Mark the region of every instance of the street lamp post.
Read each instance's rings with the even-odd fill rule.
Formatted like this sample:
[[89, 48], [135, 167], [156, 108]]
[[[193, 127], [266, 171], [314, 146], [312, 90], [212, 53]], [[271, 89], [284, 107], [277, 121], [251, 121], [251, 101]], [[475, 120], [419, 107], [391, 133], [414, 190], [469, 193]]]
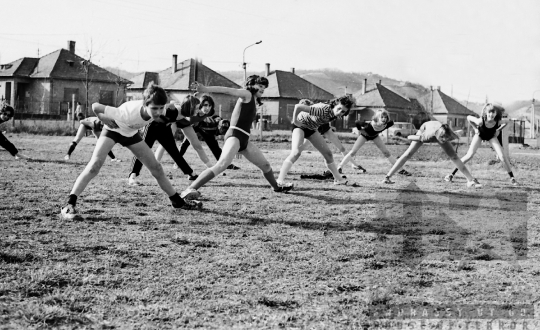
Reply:
[[536, 137], [535, 120], [535, 98], [534, 98], [536, 93], [539, 92], [540, 92], [540, 90], [537, 90], [533, 92], [531, 111], [531, 125], [530, 138], [533, 139]]
[[245, 60], [245, 53], [246, 49], [257, 44], [258, 44], [262, 43], [262, 39], [261, 41], [259, 41], [246, 47], [243, 52], [243, 61], [244, 77], [244, 82], [247, 78], [247, 72], [246, 68], [247, 66]]

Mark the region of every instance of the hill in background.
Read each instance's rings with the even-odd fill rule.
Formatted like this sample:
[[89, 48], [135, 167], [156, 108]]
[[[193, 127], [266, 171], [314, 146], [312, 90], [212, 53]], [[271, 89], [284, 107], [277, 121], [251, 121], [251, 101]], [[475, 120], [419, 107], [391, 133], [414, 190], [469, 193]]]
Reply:
[[[346, 93], [354, 94], [362, 89], [364, 79], [367, 79], [367, 90], [375, 89], [375, 84], [381, 82], [384, 86], [397, 93], [408, 98], [418, 98], [422, 95], [429, 92], [429, 87], [407, 81], [402, 81], [384, 76], [374, 73], [345, 72], [337, 69], [322, 69], [320, 70], [295, 70], [296, 74], [319, 87], [324, 89], [336, 96], [344, 95]], [[510, 117], [518, 117], [523, 115], [523, 109], [531, 104], [531, 101], [525, 100], [516, 101], [503, 105]], [[241, 69], [234, 71], [217, 71], [221, 74], [239, 85], [243, 85], [244, 79], [244, 73]], [[112, 67], [105, 67], [105, 69], [122, 77], [129, 80], [139, 74]], [[459, 102], [471, 110], [479, 114], [483, 108], [483, 103], [479, 103], [456, 99]], [[258, 72], [248, 72], [248, 75], [256, 74], [259, 75], [265, 75], [264, 71]]]

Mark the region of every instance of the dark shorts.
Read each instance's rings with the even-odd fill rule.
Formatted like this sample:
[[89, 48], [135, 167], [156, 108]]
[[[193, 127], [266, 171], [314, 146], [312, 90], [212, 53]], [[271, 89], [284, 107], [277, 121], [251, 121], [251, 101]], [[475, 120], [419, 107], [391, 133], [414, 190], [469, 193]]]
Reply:
[[247, 148], [249, 141], [249, 136], [239, 130], [233, 128], [229, 128], [224, 137], [224, 141], [225, 141], [230, 137], [236, 137], [240, 141], [240, 145], [239, 152], [244, 150]]
[[479, 138], [480, 137], [482, 141], [488, 141], [495, 137], [495, 134], [491, 135], [487, 136], [489, 135], [479, 134]]
[[318, 131], [321, 135], [325, 134], [327, 132], [331, 129], [331, 127], [329, 123], [325, 124], [324, 124], [320, 126], [319, 125]]
[[118, 143], [125, 147], [136, 144], [137, 143], [144, 141], [143, 140], [139, 132], [138, 132], [134, 135], [131, 137], [126, 137], [122, 135], [119, 133], [106, 129], [102, 131], [102, 136], [105, 136], [111, 139], [116, 143]]
[[303, 130], [304, 132], [304, 138], [306, 138], [306, 139], [313, 135], [313, 134], [318, 131], [308, 129], [306, 128], [299, 127], [293, 124], [291, 132], [292, 131], [297, 128]]
[[367, 141], [371, 141], [377, 138], [378, 136], [379, 138], [379, 134], [378, 134], [374, 136], [369, 136], [361, 134]]

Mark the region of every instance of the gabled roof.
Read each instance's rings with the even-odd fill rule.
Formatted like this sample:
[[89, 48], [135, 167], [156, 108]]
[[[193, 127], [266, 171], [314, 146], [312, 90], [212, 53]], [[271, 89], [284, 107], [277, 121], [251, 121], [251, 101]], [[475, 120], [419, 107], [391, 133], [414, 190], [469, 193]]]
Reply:
[[171, 67], [159, 72], [144, 72], [132, 78], [133, 84], [127, 88], [133, 90], [146, 88], [149, 82], [153, 81], [162, 87], [166, 90], [189, 90], [192, 83], [196, 81], [208, 86], [218, 86], [234, 88], [242, 88], [232, 81], [207, 67], [201, 63], [193, 59], [188, 59], [177, 64], [177, 70], [173, 73]]
[[37, 58], [29, 58], [25, 57], [20, 59], [19, 59], [10, 63], [1, 65], [0, 68], [0, 76], [4, 77], [8, 77], [19, 76], [28, 77], [31, 73], [36, 64], [40, 60]]
[[[40, 58], [23, 58], [8, 64], [11, 68], [4, 70], [0, 70], [0, 76], [19, 76], [33, 78], [52, 78], [74, 80], [86, 80], [86, 72], [83, 63], [88, 63], [85, 59], [65, 49], [59, 49]], [[95, 82], [111, 82], [123, 84], [129, 84], [129, 81], [90, 62], [88, 66], [88, 79]]]
[[410, 101], [392, 91], [380, 84], [376, 84], [376, 88], [372, 90], [368, 91], [364, 94], [359, 91], [352, 95], [356, 100], [356, 107], [381, 107], [390, 108], [407, 109], [411, 109], [413, 106]]
[[433, 114], [454, 114], [465, 115], [478, 116], [477, 114], [449, 96], [445, 94], [439, 90], [434, 90], [433, 93], [429, 93], [420, 98], [419, 100], [424, 106], [426, 110], [431, 110], [432, 94], [433, 96]]
[[269, 86], [265, 91], [262, 98], [286, 98], [301, 99], [306, 98], [314, 100], [329, 100], [334, 98], [333, 94], [315, 85], [301, 77], [291, 72], [286, 71], [276, 70], [267, 77], [269, 81]]

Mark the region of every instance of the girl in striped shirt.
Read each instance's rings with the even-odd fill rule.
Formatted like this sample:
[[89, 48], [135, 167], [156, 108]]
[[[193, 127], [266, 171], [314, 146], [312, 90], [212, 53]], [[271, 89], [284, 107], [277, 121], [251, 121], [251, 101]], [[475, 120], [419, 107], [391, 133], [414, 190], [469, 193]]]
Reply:
[[292, 149], [290, 154], [283, 162], [277, 183], [284, 184], [286, 177], [292, 166], [300, 156], [302, 152], [302, 146], [304, 143], [304, 139], [308, 139], [317, 150], [321, 153], [325, 160], [327, 168], [331, 171], [334, 177], [334, 184], [343, 185], [348, 183], [339, 173], [336, 165], [334, 161], [332, 153], [321, 134], [317, 131], [319, 127], [343, 116], [347, 116], [353, 104], [352, 100], [347, 95], [333, 100], [328, 103], [321, 103], [309, 106], [300, 104], [295, 105], [293, 116], [292, 141]]
[[[382, 140], [379, 136], [380, 133], [394, 125], [394, 122], [390, 120], [387, 110], [380, 109], [375, 112], [372, 118], [371, 122], [364, 126], [359, 120], [356, 124], [359, 134], [359, 136], [350, 152], [342, 160], [338, 167], [340, 169], [344, 167], [356, 154], [363, 145], [368, 141], [373, 141], [373, 142], [392, 165], [396, 163], [396, 159], [389, 151]], [[407, 176], [412, 176], [404, 168], [397, 173]]]

